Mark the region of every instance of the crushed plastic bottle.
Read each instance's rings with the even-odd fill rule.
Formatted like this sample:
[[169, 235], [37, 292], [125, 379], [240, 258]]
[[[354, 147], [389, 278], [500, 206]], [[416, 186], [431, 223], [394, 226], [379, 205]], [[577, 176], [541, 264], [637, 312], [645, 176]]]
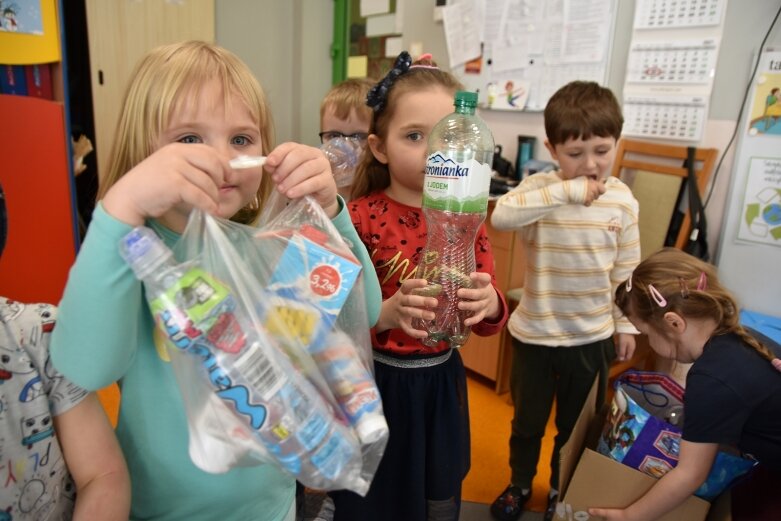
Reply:
[[429, 136], [422, 209], [427, 223], [427, 243], [420, 256], [417, 277], [428, 280], [428, 285], [416, 292], [422, 295], [435, 297], [438, 301], [433, 321], [418, 319], [412, 325], [429, 333], [422, 344], [433, 347], [445, 339], [453, 348], [465, 344], [471, 329], [462, 323], [470, 314], [458, 309], [457, 291], [472, 284], [469, 274], [475, 270], [475, 242], [477, 233], [486, 216], [494, 146], [494, 139], [486, 124], [475, 114], [477, 93], [460, 91], [455, 94], [455, 111], [438, 122]]
[[[357, 475], [361, 465], [360, 449], [353, 435], [334, 418], [330, 409], [309, 381], [304, 378], [293, 378], [295, 370], [287, 358], [276, 351], [270, 338], [251, 324], [236, 302], [229, 288], [193, 263], [178, 264], [171, 251], [151, 229], [138, 226], [125, 236], [120, 245], [120, 253], [144, 284], [148, 301], [157, 326], [161, 328], [171, 345], [198, 358], [216, 395], [244, 422], [266, 451], [277, 463], [307, 486], [321, 488], [343, 488], [343, 479], [351, 474]], [[359, 484], [357, 492], [365, 492], [369, 484]]]
[[335, 182], [338, 188], [346, 187], [351, 185], [363, 150], [360, 144], [353, 140], [342, 137], [336, 137], [331, 139], [321, 146], [322, 151], [328, 159], [330, 163]]

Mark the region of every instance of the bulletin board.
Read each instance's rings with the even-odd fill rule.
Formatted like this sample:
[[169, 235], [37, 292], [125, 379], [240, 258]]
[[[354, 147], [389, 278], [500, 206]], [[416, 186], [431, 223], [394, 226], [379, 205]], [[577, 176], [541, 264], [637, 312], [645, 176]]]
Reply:
[[[565, 84], [575, 80], [594, 81], [605, 86], [609, 69], [617, 9], [616, 0], [496, 0], [492, 1], [466, 0], [449, 0], [445, 10], [455, 9], [464, 21], [462, 27], [477, 27], [482, 55], [459, 64], [451, 62], [451, 68], [468, 89], [478, 92], [480, 105], [485, 108], [507, 110], [542, 111], [553, 93]], [[452, 18], [446, 13], [444, 17], [446, 22]], [[449, 29], [446, 23], [445, 30], [447, 39]]]
[[348, 51], [345, 78], [362, 78], [367, 77], [377, 79], [382, 78], [392, 67], [396, 57], [402, 49], [401, 42], [403, 7], [403, 0], [386, 0], [382, 2], [362, 2], [358, 0], [347, 1], [347, 15]]

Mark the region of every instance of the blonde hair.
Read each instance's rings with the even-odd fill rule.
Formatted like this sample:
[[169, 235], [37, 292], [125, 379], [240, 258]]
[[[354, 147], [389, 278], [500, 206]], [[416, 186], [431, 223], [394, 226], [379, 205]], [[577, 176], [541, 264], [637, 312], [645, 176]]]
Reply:
[[[451, 74], [436, 68], [436, 63], [428, 57], [414, 61], [412, 68], [402, 74], [394, 81], [387, 94], [387, 99], [382, 110], [373, 113], [370, 128], [370, 134], [374, 134], [383, 142], [387, 137], [389, 125], [395, 113], [396, 102], [405, 94], [411, 91], [421, 91], [438, 87], [445, 89], [453, 94], [457, 91], [463, 89], [463, 85]], [[379, 162], [367, 147], [357, 168], [350, 195], [352, 200], [386, 188], [390, 185], [390, 173], [387, 165]], [[414, 65], [424, 66], [417, 69]]]
[[[733, 296], [720, 283], [714, 266], [675, 248], [664, 248], [650, 256], [639, 264], [628, 281], [622, 282], [616, 289], [615, 303], [626, 316], [639, 318], [664, 337], [668, 335], [663, 316], [668, 312], [674, 312], [685, 318], [710, 319], [717, 324], [714, 336], [734, 332], [748, 345], [769, 361], [776, 358], [774, 354], [740, 324], [739, 309]], [[667, 302], [664, 306], [659, 305], [659, 296]], [[650, 285], [657, 292], [656, 296], [651, 293]]]
[[372, 111], [366, 104], [366, 98], [369, 91], [376, 81], [370, 78], [351, 78], [339, 83], [335, 85], [327, 92], [320, 105], [321, 130], [328, 130], [322, 128], [322, 121], [327, 109], [332, 108], [336, 117], [343, 120], [348, 118], [352, 110], [355, 110], [358, 117], [364, 120], [371, 121]]
[[[209, 82], [216, 79], [222, 84], [225, 104], [243, 102], [260, 130], [262, 149], [266, 153], [273, 149], [273, 125], [269, 106], [261, 86], [248, 68], [236, 55], [221, 47], [201, 41], [187, 41], [158, 47], [148, 52], [137, 65], [127, 88], [115, 135], [108, 171], [100, 182], [97, 199], [102, 199], [110, 188], [127, 172], [154, 152], [159, 137], [167, 127], [172, 115], [188, 103], [197, 103], [199, 90]], [[253, 205], [240, 210], [231, 220], [249, 224], [256, 219], [261, 210]], [[271, 177], [264, 174], [257, 195], [261, 207], [271, 189]]]

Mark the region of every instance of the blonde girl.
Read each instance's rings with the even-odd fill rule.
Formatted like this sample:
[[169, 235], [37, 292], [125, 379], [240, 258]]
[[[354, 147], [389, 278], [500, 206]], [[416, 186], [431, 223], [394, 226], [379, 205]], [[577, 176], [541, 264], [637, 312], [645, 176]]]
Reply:
[[[191, 462], [187, 450], [187, 424], [183, 407], [168, 358], [153, 337], [153, 320], [145, 303], [141, 285], [118, 254], [118, 242], [134, 226], [146, 224], [155, 230], [170, 247], [179, 238], [194, 207], [242, 223], [254, 222], [272, 186], [291, 199], [311, 194], [347, 238], [357, 245], [353, 252], [368, 266], [368, 258], [337, 195], [328, 162], [319, 150], [290, 142], [273, 148], [271, 115], [263, 91], [245, 64], [227, 50], [207, 43], [191, 41], [152, 49], [138, 64], [126, 94], [109, 170], [101, 182], [99, 204], [67, 285], [61, 305], [60, 320], [52, 341], [52, 358], [56, 367], [78, 384], [93, 391], [118, 380], [121, 388], [121, 403], [117, 434], [128, 462], [132, 484], [132, 519], [159, 520], [286, 520], [294, 518], [294, 480], [270, 464], [237, 469], [218, 475], [204, 473]], [[376, 318], [379, 306], [378, 289], [372, 270], [366, 269], [365, 283], [370, 320]], [[238, 155], [267, 155], [265, 167], [234, 170], [228, 161]]]

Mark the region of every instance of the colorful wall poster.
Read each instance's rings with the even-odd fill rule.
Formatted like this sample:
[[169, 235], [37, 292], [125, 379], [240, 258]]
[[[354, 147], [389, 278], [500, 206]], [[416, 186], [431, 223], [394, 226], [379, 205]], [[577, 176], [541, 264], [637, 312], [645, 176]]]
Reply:
[[751, 157], [744, 198], [742, 216], [737, 239], [781, 247], [781, 158], [773, 158]]
[[[777, 137], [781, 136], [781, 73], [774, 73], [764, 72], [758, 78], [751, 110], [749, 131], [749, 135], [763, 134]], [[776, 65], [781, 67], [781, 63]]]

